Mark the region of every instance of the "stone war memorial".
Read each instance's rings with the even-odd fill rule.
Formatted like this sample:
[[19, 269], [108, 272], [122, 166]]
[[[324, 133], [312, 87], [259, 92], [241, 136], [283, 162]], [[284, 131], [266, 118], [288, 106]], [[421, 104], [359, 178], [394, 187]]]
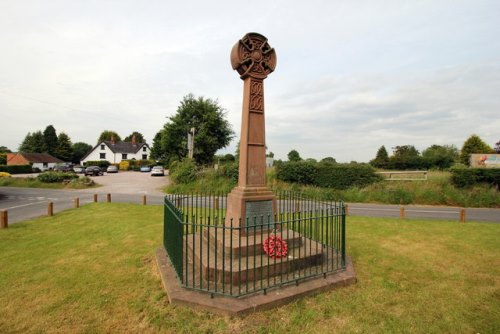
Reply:
[[298, 298], [354, 283], [356, 279], [351, 259], [346, 254], [345, 208], [342, 202], [326, 202], [304, 197], [296, 193], [274, 193], [266, 184], [265, 152], [266, 148], [265, 124], [264, 81], [276, 68], [277, 56], [266, 37], [257, 33], [248, 33], [233, 45], [230, 56], [231, 65], [243, 81], [243, 96], [238, 185], [228, 194], [166, 195], [164, 206], [164, 227], [163, 246], [157, 250], [156, 257], [163, 284], [171, 304], [182, 305], [221, 314], [238, 315], [279, 306]]

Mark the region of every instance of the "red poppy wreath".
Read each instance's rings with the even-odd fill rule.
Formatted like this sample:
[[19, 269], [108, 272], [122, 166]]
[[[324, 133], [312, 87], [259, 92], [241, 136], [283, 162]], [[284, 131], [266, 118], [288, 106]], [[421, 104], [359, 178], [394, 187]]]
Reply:
[[286, 256], [287, 254], [288, 247], [286, 242], [280, 237], [275, 235], [270, 236], [264, 240], [263, 247], [264, 251], [269, 257], [274, 258], [281, 258]]

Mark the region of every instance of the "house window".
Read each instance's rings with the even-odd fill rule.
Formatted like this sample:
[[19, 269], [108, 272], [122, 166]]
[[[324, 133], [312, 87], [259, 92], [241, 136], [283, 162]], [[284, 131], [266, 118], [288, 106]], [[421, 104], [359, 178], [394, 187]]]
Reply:
[[122, 160], [126, 160], [127, 158], [127, 154], [122, 154]]
[[147, 160], [147, 154], [143, 154], [142, 156], [142, 160]]
[[143, 152], [146, 152], [146, 147], [144, 146], [143, 148]]
[[106, 159], [106, 153], [100, 153], [100, 159]]
[[105, 150], [105, 145], [103, 144], [101, 144], [101, 150]]

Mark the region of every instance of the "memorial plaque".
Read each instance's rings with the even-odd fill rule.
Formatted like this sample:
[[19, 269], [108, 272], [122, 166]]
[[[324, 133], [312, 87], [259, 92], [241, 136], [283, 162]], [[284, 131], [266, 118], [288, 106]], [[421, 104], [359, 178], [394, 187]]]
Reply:
[[263, 224], [274, 221], [273, 212], [273, 200], [265, 200], [261, 201], [247, 201], [245, 207], [247, 221], [246, 219], [246, 226], [250, 227], [253, 226]]

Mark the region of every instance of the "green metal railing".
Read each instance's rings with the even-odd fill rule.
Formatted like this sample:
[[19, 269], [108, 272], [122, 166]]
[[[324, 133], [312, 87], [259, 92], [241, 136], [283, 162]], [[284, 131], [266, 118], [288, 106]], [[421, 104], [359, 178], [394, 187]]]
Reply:
[[[277, 210], [275, 215], [246, 217], [243, 225], [240, 217], [234, 218], [224, 217], [227, 199], [225, 194], [192, 195], [166, 195], [165, 200], [164, 231], [164, 245], [171, 262], [183, 287], [210, 293], [236, 297], [262, 291], [266, 294], [268, 289], [292, 283], [298, 284], [302, 280], [344, 270], [346, 265], [345, 250], [345, 208], [342, 202], [328, 202], [306, 199], [295, 193], [282, 193], [277, 196]], [[287, 244], [288, 252], [286, 256], [279, 258], [267, 256], [263, 248], [267, 238], [272, 235], [277, 236]]]

